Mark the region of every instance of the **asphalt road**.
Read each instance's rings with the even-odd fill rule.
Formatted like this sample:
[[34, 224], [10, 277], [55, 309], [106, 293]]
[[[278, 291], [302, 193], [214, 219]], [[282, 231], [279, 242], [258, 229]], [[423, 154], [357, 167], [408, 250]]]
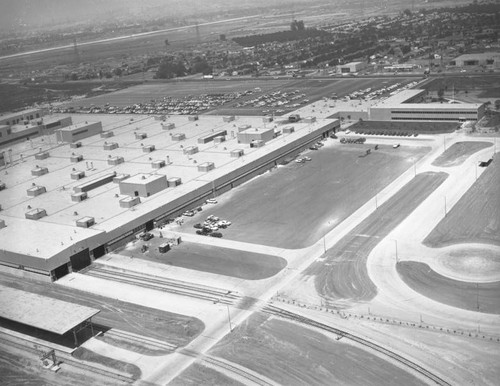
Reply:
[[414, 290], [435, 301], [463, 309], [485, 313], [494, 314], [500, 314], [500, 282], [484, 283], [475, 283], [458, 281], [443, 276], [434, 271], [426, 264], [418, 262], [408, 261], [398, 262], [396, 267], [399, 275], [406, 284]]
[[304, 274], [315, 276], [316, 289], [321, 296], [327, 300], [332, 302], [340, 300], [351, 303], [369, 301], [375, 297], [377, 290], [367, 273], [366, 260], [371, 250], [431, 194], [448, 176], [444, 173], [425, 172], [418, 175], [360, 224], [338, 242], [333, 248], [328, 250], [324, 261], [314, 262]]

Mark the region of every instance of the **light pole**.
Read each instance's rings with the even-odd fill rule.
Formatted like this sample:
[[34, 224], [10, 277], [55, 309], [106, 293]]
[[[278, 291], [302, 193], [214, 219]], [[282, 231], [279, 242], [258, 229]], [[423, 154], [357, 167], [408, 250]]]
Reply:
[[416, 165], [415, 160], [416, 159], [412, 158], [413, 159], [414, 173], [414, 177], [416, 177]]
[[445, 218], [447, 215], [447, 207], [446, 196], [444, 196], [444, 206]]
[[395, 242], [395, 248], [396, 262], [398, 262], [398, 246], [397, 241], [396, 239], [392, 240]]
[[226, 304], [227, 308], [228, 320], [230, 332], [232, 332], [231, 320], [230, 315], [229, 306], [230, 305]]

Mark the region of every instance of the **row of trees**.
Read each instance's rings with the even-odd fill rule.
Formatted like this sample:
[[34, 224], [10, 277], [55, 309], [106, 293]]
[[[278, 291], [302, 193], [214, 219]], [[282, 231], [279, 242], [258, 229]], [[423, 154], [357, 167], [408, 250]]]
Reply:
[[194, 57], [191, 63], [184, 64], [186, 63], [181, 60], [174, 57], [169, 56], [162, 59], [155, 77], [159, 79], [170, 79], [176, 77], [181, 77], [190, 74], [194, 74], [201, 73], [205, 75], [211, 74], [213, 70], [205, 58], [198, 56]]

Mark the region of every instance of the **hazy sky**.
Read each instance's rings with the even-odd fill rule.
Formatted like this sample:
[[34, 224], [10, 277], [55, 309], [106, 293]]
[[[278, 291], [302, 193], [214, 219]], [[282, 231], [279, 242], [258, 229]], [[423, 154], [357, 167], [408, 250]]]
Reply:
[[232, 9], [250, 8], [276, 6], [284, 9], [291, 4], [301, 3], [311, 5], [317, 2], [325, 3], [327, 0], [254, 0], [250, 2], [243, 0], [105, 0], [0, 0], [0, 26], [11, 27], [25, 24], [29, 26], [42, 25], [58, 25], [78, 21], [104, 20], [114, 18], [145, 14], [158, 17], [166, 16], [173, 17], [183, 17], [189, 15], [202, 17], [204, 12], [215, 12], [223, 14]]

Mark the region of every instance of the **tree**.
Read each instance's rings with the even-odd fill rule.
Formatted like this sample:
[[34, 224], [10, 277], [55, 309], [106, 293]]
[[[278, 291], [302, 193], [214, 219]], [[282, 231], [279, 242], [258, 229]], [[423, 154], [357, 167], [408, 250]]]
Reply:
[[500, 110], [500, 99], [496, 99], [498, 100], [495, 100], [495, 108], [496, 110]]
[[166, 38], [164, 42], [165, 46], [169, 46], [169, 40], [167, 39]]

